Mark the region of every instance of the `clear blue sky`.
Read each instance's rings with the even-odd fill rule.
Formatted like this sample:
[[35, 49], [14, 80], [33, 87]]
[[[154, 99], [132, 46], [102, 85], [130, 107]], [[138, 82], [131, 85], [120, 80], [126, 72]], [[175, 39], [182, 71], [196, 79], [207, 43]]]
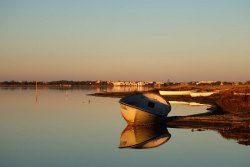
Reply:
[[250, 80], [250, 1], [246, 0], [167, 0], [67, 0], [0, 0], [0, 81], [9, 80], [57, 80], [61, 79], [74, 80], [133, 80], [178, 81], [212, 80], [233, 81], [243, 81]]

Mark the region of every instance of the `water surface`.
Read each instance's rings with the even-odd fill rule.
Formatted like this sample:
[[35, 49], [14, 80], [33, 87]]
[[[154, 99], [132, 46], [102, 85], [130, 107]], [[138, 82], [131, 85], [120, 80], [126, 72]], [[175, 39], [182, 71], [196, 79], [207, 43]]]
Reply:
[[[248, 146], [238, 144], [235, 140], [228, 140], [223, 138], [215, 131], [192, 131], [189, 129], [181, 129], [167, 128], [172, 137], [165, 143], [158, 147], [150, 149], [119, 149], [120, 140], [120, 136], [126, 125], [120, 113], [119, 109], [118, 98], [109, 98], [86, 96], [86, 94], [93, 93], [97, 91], [96, 89], [61, 90], [55, 89], [39, 89], [37, 101], [35, 89], [0, 89], [0, 131], [1, 135], [0, 142], [0, 166], [7, 167], [31, 167], [58, 166], [62, 167], [71, 166], [108, 166], [127, 166], [201, 166], [205, 167], [218, 166], [222, 167], [249, 166], [250, 162], [249, 156], [250, 150]], [[206, 106], [190, 106], [173, 104], [172, 107], [171, 115], [186, 115], [196, 113], [205, 112]]]

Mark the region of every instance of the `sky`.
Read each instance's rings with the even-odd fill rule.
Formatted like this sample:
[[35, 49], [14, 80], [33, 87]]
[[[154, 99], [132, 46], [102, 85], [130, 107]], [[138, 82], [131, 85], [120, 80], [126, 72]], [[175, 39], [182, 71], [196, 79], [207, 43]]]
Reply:
[[244, 0], [126, 0], [0, 0], [0, 81], [11, 80], [23, 81], [30, 80], [50, 81], [57, 80], [102, 80], [165, 81], [196, 81], [200, 80], [233, 81], [239, 81], [244, 82], [250, 79], [250, 1]]

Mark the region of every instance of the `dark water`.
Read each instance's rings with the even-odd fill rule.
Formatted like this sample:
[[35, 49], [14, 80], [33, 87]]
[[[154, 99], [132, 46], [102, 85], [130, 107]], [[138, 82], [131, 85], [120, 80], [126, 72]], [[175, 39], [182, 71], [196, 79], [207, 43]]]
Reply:
[[[172, 137], [165, 143], [158, 147], [150, 149], [119, 149], [120, 140], [120, 136], [126, 124], [120, 114], [118, 100], [117, 98], [106, 98], [86, 96], [86, 94], [95, 92], [96, 90], [87, 89], [69, 90], [64, 90], [42, 89], [38, 91], [39, 96], [36, 102], [36, 94], [35, 90], [29, 90], [17, 89], [13, 90], [7, 89], [0, 89], [0, 167], [39, 167], [58, 166], [62, 167], [71, 166], [108, 166], [171, 166], [195, 166], [212, 167], [210, 166], [231, 167], [239, 166], [241, 167], [250, 166], [250, 150], [248, 146], [238, 144], [235, 140], [223, 138], [217, 131], [192, 131], [189, 129], [181, 129], [167, 128]], [[196, 107], [172, 104], [172, 111], [171, 115], [186, 115], [186, 113], [194, 113], [204, 112], [206, 107], [202, 106]]]

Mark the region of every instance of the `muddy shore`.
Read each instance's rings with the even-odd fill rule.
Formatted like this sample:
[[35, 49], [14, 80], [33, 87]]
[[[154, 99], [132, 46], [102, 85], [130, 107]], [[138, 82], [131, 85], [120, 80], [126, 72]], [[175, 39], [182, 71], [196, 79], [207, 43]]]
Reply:
[[244, 118], [242, 117], [238, 117], [234, 115], [230, 114], [216, 115], [211, 115], [213, 114], [205, 116], [186, 116], [180, 117], [182, 116], [169, 117], [166, 122], [166, 126], [169, 127], [176, 128], [189, 129], [192, 131], [199, 131], [210, 130], [218, 132], [222, 137], [228, 140], [233, 139], [231, 140], [235, 140], [238, 143], [244, 145], [250, 145], [250, 129], [249, 124], [250, 120], [249, 117]]

